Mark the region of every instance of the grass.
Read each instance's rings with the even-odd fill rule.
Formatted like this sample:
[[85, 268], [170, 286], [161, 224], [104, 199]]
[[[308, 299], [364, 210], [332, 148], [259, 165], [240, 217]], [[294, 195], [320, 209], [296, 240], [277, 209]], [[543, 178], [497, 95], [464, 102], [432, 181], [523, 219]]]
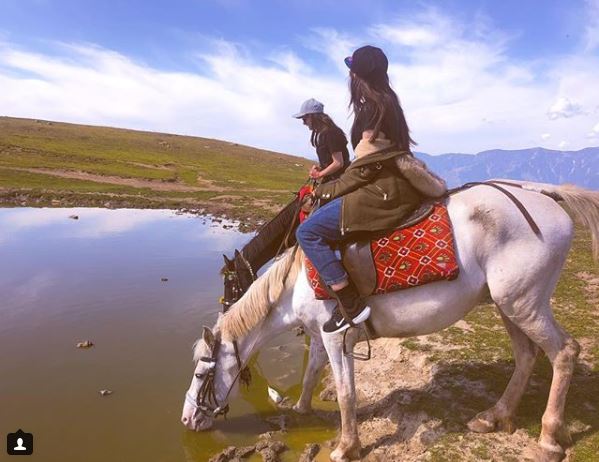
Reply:
[[[176, 208], [183, 207], [201, 209], [214, 214], [260, 221], [272, 215], [274, 211], [291, 200], [293, 194], [306, 179], [308, 169], [312, 162], [306, 159], [211, 139], [102, 127], [97, 127], [27, 119], [0, 117], [0, 203], [6, 206], [31, 205], [69, 206], [74, 205], [99, 205], [110, 195], [119, 206]], [[79, 176], [65, 179], [64, 175]], [[182, 191], [183, 186], [191, 190]]]

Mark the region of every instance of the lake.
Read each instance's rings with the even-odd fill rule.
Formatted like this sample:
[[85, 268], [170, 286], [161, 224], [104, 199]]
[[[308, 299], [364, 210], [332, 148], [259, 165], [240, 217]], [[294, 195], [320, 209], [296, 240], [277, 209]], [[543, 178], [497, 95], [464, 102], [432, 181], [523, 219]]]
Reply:
[[[165, 210], [48, 209], [14, 208], [0, 210], [0, 437], [20, 429], [34, 434], [34, 453], [30, 460], [51, 461], [203, 461], [227, 446], [253, 444], [259, 434], [277, 428], [267, 420], [282, 413], [267, 399], [267, 383], [291, 398], [299, 396], [302, 371], [307, 358], [304, 338], [290, 333], [273, 340], [252, 363], [253, 384], [232, 401], [228, 420], [220, 419], [212, 432], [197, 433], [186, 430], [179, 421], [184, 395], [193, 373], [192, 344], [200, 335], [202, 325], [213, 325], [221, 308], [222, 280], [219, 274], [224, 252], [229, 255], [252, 237], [206, 219]], [[313, 416], [292, 418], [285, 440], [291, 449], [282, 460], [294, 461], [307, 442], [322, 442], [335, 436], [335, 427]], [[78, 350], [76, 343], [90, 339], [96, 346]], [[332, 409], [329, 403], [315, 402], [316, 407]], [[100, 396], [102, 388], [114, 391], [111, 396]], [[322, 451], [318, 460], [328, 460], [328, 451]], [[262, 459], [256, 455], [250, 461]]]

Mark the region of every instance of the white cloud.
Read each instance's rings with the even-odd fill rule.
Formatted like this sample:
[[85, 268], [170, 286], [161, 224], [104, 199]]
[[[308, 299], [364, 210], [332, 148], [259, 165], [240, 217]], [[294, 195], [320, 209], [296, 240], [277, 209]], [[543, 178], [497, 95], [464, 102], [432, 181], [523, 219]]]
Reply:
[[[131, 210], [127, 209], [109, 210], [94, 208], [44, 208], [40, 209], [15, 209], [3, 213], [0, 222], [0, 242], [7, 241], [11, 237], [19, 233], [52, 226], [61, 226], [59, 234], [63, 236], [82, 238], [101, 238], [134, 230], [149, 223], [165, 220], [174, 215], [172, 211], [158, 210]], [[80, 218], [76, 220], [68, 219], [72, 215], [76, 215]]]
[[[0, 44], [0, 110], [5, 115], [50, 119], [188, 134], [222, 139], [295, 154], [314, 156], [307, 130], [291, 116], [305, 99], [313, 97], [324, 102], [326, 110], [343, 129], [349, 130], [347, 76], [343, 60], [357, 46], [367, 43], [379, 44], [389, 56], [391, 80], [400, 98], [419, 150], [431, 153], [454, 152], [476, 152], [493, 148], [513, 149], [538, 145], [540, 134], [550, 133], [554, 140], [569, 139], [571, 149], [583, 148], [588, 141], [588, 127], [597, 121], [592, 109], [599, 107], [599, 58], [581, 49], [579, 53], [522, 62], [511, 58], [512, 36], [494, 28], [488, 18], [478, 17], [473, 25], [429, 8], [407, 22], [390, 20], [365, 26], [363, 35], [355, 36], [333, 29], [317, 29], [303, 39], [302, 50], [280, 49], [261, 59], [253, 58], [250, 49], [222, 40], [213, 41], [208, 52], [195, 53], [200, 71], [175, 72], [154, 68], [117, 52], [88, 44], [61, 45], [51, 54], [36, 53], [8, 43]], [[327, 57], [334, 66], [323, 66], [317, 53]], [[594, 16], [589, 14], [589, 28], [593, 26]], [[591, 12], [598, 2], [588, 2]]]
[[561, 149], [563, 149], [567, 147], [570, 144], [567, 141], [563, 140], [558, 144], [558, 148]]
[[587, 138], [594, 140], [598, 138], [599, 138], [599, 123], [597, 123], [591, 130], [587, 135]]
[[547, 114], [550, 120], [555, 120], [561, 118], [568, 118], [585, 113], [582, 108], [578, 103], [574, 103], [565, 97], [560, 97], [548, 110]]
[[551, 136], [551, 134], [547, 133], [545, 133], [541, 135], [541, 139], [545, 141], [549, 139]]

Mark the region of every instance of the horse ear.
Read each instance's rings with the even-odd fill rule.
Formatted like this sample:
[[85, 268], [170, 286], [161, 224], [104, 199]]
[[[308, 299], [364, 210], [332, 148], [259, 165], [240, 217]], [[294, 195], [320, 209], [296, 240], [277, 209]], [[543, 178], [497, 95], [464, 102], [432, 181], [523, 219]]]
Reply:
[[223, 253], [223, 257], [225, 265], [225, 266], [229, 267], [229, 265], [233, 262], [224, 254]]
[[241, 254], [238, 249], [235, 249], [234, 253], [235, 259], [239, 258], [241, 255]]
[[213, 334], [212, 330], [208, 327], [204, 326], [203, 329], [203, 339], [210, 349], [214, 348], [215, 343], [216, 343], [214, 334]]

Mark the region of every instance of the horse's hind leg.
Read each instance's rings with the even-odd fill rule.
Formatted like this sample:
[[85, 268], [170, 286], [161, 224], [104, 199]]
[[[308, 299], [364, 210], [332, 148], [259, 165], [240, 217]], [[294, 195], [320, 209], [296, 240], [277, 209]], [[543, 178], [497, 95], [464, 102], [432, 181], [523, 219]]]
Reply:
[[481, 433], [491, 432], [496, 430], [514, 432], [513, 416], [525, 390], [533, 370], [538, 350], [537, 346], [506, 316], [499, 310], [500, 314], [511, 340], [515, 362], [515, 370], [502, 396], [494, 406], [486, 411], [480, 413], [469, 422], [468, 426], [470, 430]]
[[297, 403], [292, 407], [295, 411], [301, 414], [305, 414], [310, 412], [313, 393], [321, 371], [326, 363], [328, 358], [320, 334], [311, 334], [310, 339], [310, 347], [307, 367], [304, 374], [302, 391]]
[[558, 461], [562, 459], [564, 454], [564, 447], [571, 444], [571, 439], [565, 423], [564, 412], [566, 396], [580, 349], [578, 343], [561, 328], [554, 319], [548, 299], [545, 303], [539, 304], [522, 296], [522, 299], [512, 305], [513, 311], [505, 314], [536, 344], [544, 351], [552, 364], [553, 374], [547, 405], [542, 418], [542, 429], [539, 444], [543, 452], [543, 460], [550, 461]]

